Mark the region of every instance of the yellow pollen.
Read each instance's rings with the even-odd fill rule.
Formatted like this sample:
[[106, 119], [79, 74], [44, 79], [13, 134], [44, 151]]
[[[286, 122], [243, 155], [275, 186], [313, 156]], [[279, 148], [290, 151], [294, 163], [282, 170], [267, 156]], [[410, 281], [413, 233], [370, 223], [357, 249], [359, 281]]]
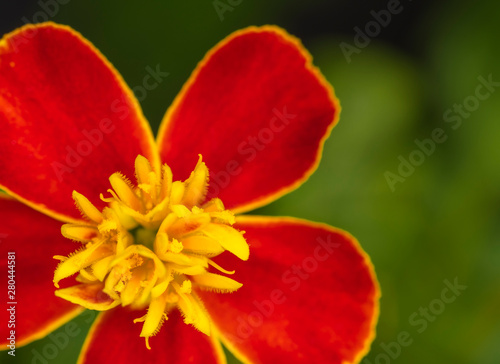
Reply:
[[145, 338], [149, 350], [149, 338], [157, 334], [172, 309], [179, 309], [186, 324], [190, 324], [203, 333], [210, 335], [211, 320], [197, 294], [198, 290], [208, 290], [220, 293], [232, 292], [240, 288], [242, 284], [220, 273], [233, 274], [215, 263], [212, 259], [227, 250], [242, 260], [248, 260], [249, 248], [241, 232], [231, 226], [235, 223], [234, 216], [217, 197], [205, 202], [208, 185], [209, 171], [201, 157], [188, 179], [184, 181], [173, 181], [171, 169], [165, 164], [159, 172], [154, 170], [146, 158], [138, 156], [135, 162], [136, 185], [120, 173], [115, 173], [109, 178], [112, 189], [108, 190], [108, 196], [101, 195], [101, 199], [109, 205], [100, 211], [84, 196], [75, 191], [72, 197], [86, 222], [63, 225], [61, 231], [64, 236], [81, 244], [80, 248], [67, 257], [57, 255], [53, 257], [60, 261], [54, 273], [54, 284], [58, 289], [60, 280], [76, 274], [79, 284], [68, 288], [55, 290], [57, 296], [90, 309], [105, 311], [120, 305], [148, 312], [133, 322], [143, 324], [140, 336]]

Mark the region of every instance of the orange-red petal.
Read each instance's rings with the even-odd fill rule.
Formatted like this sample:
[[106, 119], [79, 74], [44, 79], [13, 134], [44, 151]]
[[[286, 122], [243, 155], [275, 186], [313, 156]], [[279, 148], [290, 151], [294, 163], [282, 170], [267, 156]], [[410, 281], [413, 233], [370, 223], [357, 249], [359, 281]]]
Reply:
[[5, 36], [0, 42], [0, 170], [0, 187], [36, 209], [61, 220], [79, 219], [81, 214], [75, 209], [71, 194], [74, 189], [86, 196], [99, 207], [104, 206], [98, 195], [109, 188], [108, 177], [117, 170], [129, 176], [134, 176], [134, 161], [138, 154], [142, 154], [157, 164], [158, 157], [151, 131], [133, 94], [113, 67], [93, 46], [78, 33], [68, 27], [49, 23], [25, 26]]
[[238, 217], [236, 227], [246, 231], [245, 236], [251, 247], [250, 259], [243, 264], [231, 257], [218, 257], [224, 267], [237, 270], [232, 278], [244, 284], [237, 292], [224, 295], [201, 292], [201, 298], [224, 339], [224, 343], [242, 360], [251, 362], [290, 363], [330, 363], [335, 364], [358, 363], [367, 352], [374, 337], [374, 329], [378, 314], [379, 288], [371, 263], [354, 238], [347, 233], [323, 224], [318, 224], [290, 218], [243, 217]]
[[119, 307], [101, 314], [94, 323], [83, 347], [78, 363], [83, 364], [106, 363], [134, 364], [138, 363], [145, 364], [167, 363], [172, 364], [195, 363], [225, 363], [225, 357], [220, 344], [215, 337], [209, 337], [199, 332], [191, 326], [184, 323], [178, 311], [171, 312], [168, 319], [164, 324], [157, 335], [149, 339], [151, 350], [147, 350], [144, 338], [139, 337], [142, 324], [134, 324], [133, 320], [141, 316], [146, 312], [140, 311], [135, 311]]
[[[44, 336], [78, 315], [83, 309], [54, 295], [55, 290], [52, 280], [57, 261], [53, 259], [54, 255], [59, 254], [68, 255], [79, 246], [63, 237], [60, 232], [60, 223], [53, 219], [41, 214], [13, 199], [0, 197], [0, 272], [1, 270], [0, 283], [4, 290], [0, 320], [5, 325], [1, 332], [10, 333], [11, 329], [15, 330], [16, 346], [21, 346]], [[1, 349], [7, 349], [6, 342], [7, 336], [3, 334], [0, 339]], [[10, 273], [13, 273], [13, 282], [11, 280]], [[7, 308], [15, 308], [8, 312]], [[9, 256], [8, 252], [15, 252]], [[15, 259], [8, 259], [11, 255]], [[8, 287], [10, 283], [15, 287]], [[12, 322], [15, 326], [9, 327]], [[11, 312], [15, 313], [11, 318]]]
[[241, 212], [266, 204], [300, 185], [315, 169], [319, 161], [323, 144], [338, 117], [340, 108], [331, 88], [317, 69], [312, 66], [311, 57], [297, 40], [278, 27], [266, 26], [248, 28], [234, 33], [213, 48], [200, 63], [166, 114], [159, 131], [158, 142], [161, 157], [172, 169], [175, 179], [188, 178], [200, 152], [210, 171], [210, 186], [207, 197], [220, 197], [228, 208]]

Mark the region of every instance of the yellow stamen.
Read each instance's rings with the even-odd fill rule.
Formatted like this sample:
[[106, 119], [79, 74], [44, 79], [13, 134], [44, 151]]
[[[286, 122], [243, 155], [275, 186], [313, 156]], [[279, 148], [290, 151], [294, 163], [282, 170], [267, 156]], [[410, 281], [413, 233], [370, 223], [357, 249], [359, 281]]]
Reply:
[[202, 287], [211, 290], [215, 290], [218, 292], [231, 292], [235, 291], [240, 288], [242, 284], [234, 280], [227, 277], [216, 274], [208, 273], [203, 274], [193, 276], [193, 281]]
[[201, 235], [192, 235], [186, 237], [182, 240], [185, 251], [194, 253], [204, 255], [209, 257], [218, 255], [224, 251], [224, 248], [214, 239]]
[[96, 223], [100, 223], [103, 219], [102, 215], [99, 211], [87, 198], [75, 191], [74, 190], [72, 196], [78, 209], [82, 212], [82, 214], [90, 220]]
[[236, 256], [242, 260], [247, 260], [249, 256], [249, 249], [248, 245], [241, 232], [229, 226], [221, 224], [211, 223], [206, 226], [201, 230], [206, 236], [211, 238], [219, 242], [224, 249], [232, 253]]
[[119, 173], [114, 173], [109, 179], [110, 182], [115, 192], [121, 200], [125, 205], [132, 208], [136, 210], [140, 208], [140, 201], [129, 181], [123, 176]]
[[195, 206], [202, 202], [205, 198], [207, 191], [208, 183], [207, 185], [209, 174], [208, 169], [203, 161], [200, 154], [198, 163], [194, 170], [191, 174], [185, 185], [186, 187], [184, 193], [183, 200], [183, 204], [189, 207]]
[[61, 227], [61, 232], [63, 236], [69, 239], [78, 241], [83, 242], [88, 242], [92, 240], [92, 239], [97, 236], [98, 232], [97, 227], [85, 225], [70, 224], [66, 224]]
[[112, 174], [109, 179], [112, 187], [108, 192], [110, 197], [100, 196], [108, 205], [101, 212], [85, 197], [75, 191], [73, 197], [78, 208], [89, 223], [63, 225], [61, 231], [64, 236], [81, 243], [82, 247], [68, 257], [57, 255], [53, 258], [61, 261], [54, 272], [54, 284], [57, 288], [60, 280], [76, 274], [79, 285], [56, 291], [58, 296], [91, 309], [107, 310], [122, 304], [136, 310], [147, 310], [146, 314], [133, 321], [143, 323], [140, 336], [145, 338], [146, 346], [150, 350], [149, 338], [157, 334], [170, 311], [177, 308], [182, 313], [185, 323], [190, 324], [203, 333], [210, 335], [211, 320], [196, 292], [201, 289], [221, 293], [237, 291], [243, 284], [220, 274], [235, 273], [224, 269], [211, 260], [226, 250], [243, 260], [248, 260], [249, 248], [241, 232], [231, 226], [235, 223], [234, 215], [224, 208], [222, 201], [216, 198], [205, 202], [208, 185], [209, 170], [200, 157], [189, 178], [184, 181], [173, 181], [171, 169], [165, 164], [160, 171], [155, 171], [146, 157], [138, 156], [135, 162], [135, 185], [119, 173]]
[[216, 269], [223, 273], [231, 275], [235, 273], [235, 271], [230, 271], [226, 270], [219, 265], [214, 262], [213, 261], [209, 259], [208, 262], [208, 264], [212, 266]]

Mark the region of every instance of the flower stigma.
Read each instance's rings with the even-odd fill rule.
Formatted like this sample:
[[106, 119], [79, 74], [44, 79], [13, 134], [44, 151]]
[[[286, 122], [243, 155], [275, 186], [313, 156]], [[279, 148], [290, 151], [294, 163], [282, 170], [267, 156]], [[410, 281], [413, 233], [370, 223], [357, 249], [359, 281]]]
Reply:
[[169, 312], [175, 308], [180, 310], [186, 324], [190, 324], [206, 335], [210, 335], [211, 321], [196, 291], [200, 289], [224, 293], [237, 291], [242, 284], [226, 276], [235, 272], [226, 270], [215, 263], [212, 259], [227, 250], [243, 261], [249, 258], [249, 247], [241, 232], [231, 226], [236, 222], [233, 213], [225, 209], [221, 200], [215, 197], [205, 202], [208, 186], [209, 172], [200, 154], [198, 163], [188, 179], [184, 181], [173, 181], [171, 169], [165, 164], [159, 174], [146, 158], [139, 155], [135, 161], [136, 187], [121, 173], [113, 173], [109, 179], [113, 189], [107, 189], [111, 196], [100, 198], [109, 205], [100, 211], [83, 195], [73, 190], [73, 198], [85, 221], [77, 224], [64, 224], [61, 229], [62, 236], [81, 243], [81, 248], [68, 256], [53, 256], [60, 261], [54, 273], [54, 284], [58, 289], [60, 280], [76, 274], [76, 285], [56, 290], [55, 295], [92, 310], [106, 311], [119, 305], [136, 310], [147, 309], [147, 313], [133, 321], [143, 323], [140, 336], [145, 338], [149, 350], [149, 338], [158, 333]]

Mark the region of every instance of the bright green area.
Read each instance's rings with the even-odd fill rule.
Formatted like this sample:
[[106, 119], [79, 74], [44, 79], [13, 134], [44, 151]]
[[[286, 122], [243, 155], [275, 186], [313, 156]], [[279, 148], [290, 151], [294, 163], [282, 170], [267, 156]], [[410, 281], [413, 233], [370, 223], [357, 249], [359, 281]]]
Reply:
[[[142, 104], [146, 115], [156, 129], [166, 108], [205, 52], [231, 31], [253, 24], [278, 24], [299, 35], [303, 31], [309, 35], [304, 41], [322, 71], [335, 88], [343, 108], [340, 122], [326, 144], [323, 159], [317, 173], [301, 188], [258, 212], [267, 215], [290, 215], [327, 223], [345, 229], [357, 237], [374, 262], [383, 292], [377, 338], [365, 363], [384, 363], [384, 347], [407, 331], [411, 341], [392, 362], [412, 364], [471, 363], [494, 364], [500, 362], [500, 274], [500, 91], [483, 89], [484, 100], [477, 99], [475, 93], [482, 77], [500, 81], [499, 4], [491, 0], [477, 3], [445, 1], [430, 7], [429, 11], [419, 16], [407, 36], [412, 52], [405, 52], [376, 37], [348, 63], [340, 50], [340, 42], [353, 43], [353, 34], [313, 35], [300, 20], [314, 17], [316, 6], [320, 11], [329, 0], [308, 2], [266, 1], [243, 1], [220, 20], [211, 2], [159, 2], [91, 2], [75, 0], [62, 7], [53, 20], [71, 25], [85, 35], [111, 60], [130, 86], [141, 85], [147, 65], [171, 73], [156, 89], [149, 91]], [[393, 185], [393, 192], [385, 176], [387, 171], [397, 175], [401, 157], [406, 160], [419, 148], [414, 140], [430, 139], [438, 128], [443, 130], [437, 144], [421, 164]], [[88, 315], [76, 322], [80, 332], [65, 345], [49, 363], [70, 363], [75, 360], [89, 324]], [[468, 287], [453, 302], [439, 305], [446, 280], [455, 281]], [[54, 340], [50, 337], [18, 350], [20, 362], [31, 363], [33, 353], [41, 351]], [[458, 117], [452, 109], [465, 101], [471, 111]], [[424, 319], [418, 311], [429, 306], [440, 313]], [[361, 26], [371, 19], [367, 11], [352, 21]], [[328, 6], [338, 13], [343, 7]], [[392, 32], [390, 23], [382, 32]], [[405, 11], [411, 11], [411, 5], [405, 3]], [[40, 9], [34, 5], [32, 13]]]

